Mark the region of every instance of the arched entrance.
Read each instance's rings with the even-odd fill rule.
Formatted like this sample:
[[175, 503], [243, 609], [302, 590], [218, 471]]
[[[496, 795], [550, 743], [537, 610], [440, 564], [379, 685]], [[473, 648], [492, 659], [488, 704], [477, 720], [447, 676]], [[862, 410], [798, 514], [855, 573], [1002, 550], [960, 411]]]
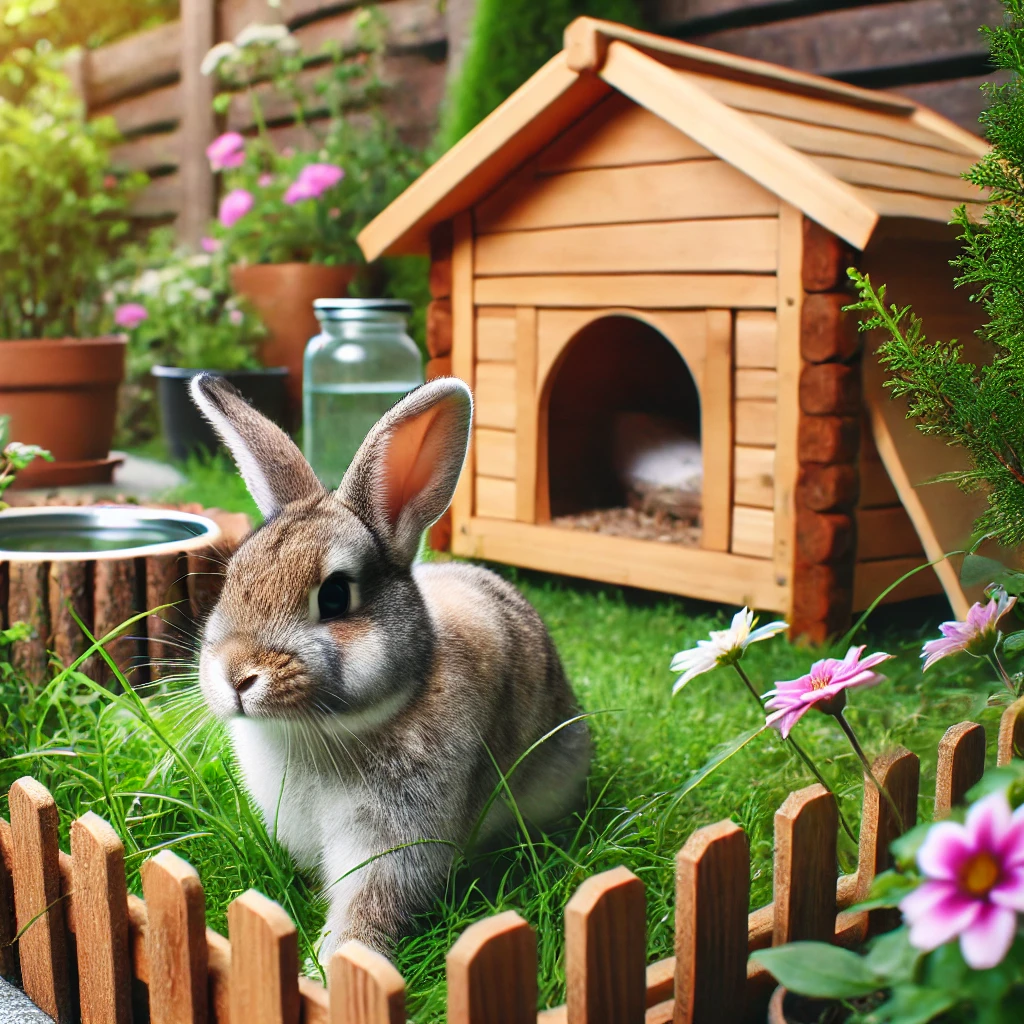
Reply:
[[695, 378], [675, 346], [657, 329], [636, 317], [610, 314], [585, 325], [567, 344], [550, 373], [542, 406], [541, 439], [546, 440], [547, 500], [547, 510], [554, 525], [633, 537], [698, 545], [702, 471], [700, 401]]

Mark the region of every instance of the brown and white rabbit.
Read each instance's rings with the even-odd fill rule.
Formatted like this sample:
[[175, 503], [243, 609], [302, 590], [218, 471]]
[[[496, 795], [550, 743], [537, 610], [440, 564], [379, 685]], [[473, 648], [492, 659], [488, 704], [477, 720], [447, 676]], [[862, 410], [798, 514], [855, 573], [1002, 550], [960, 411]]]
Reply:
[[[580, 798], [591, 754], [588, 731], [580, 714], [551, 638], [536, 612], [513, 587], [486, 569], [466, 564], [414, 563], [422, 532], [441, 516], [450, 503], [467, 451], [473, 403], [467, 386], [454, 377], [435, 380], [413, 391], [384, 416], [366, 437], [337, 492], [326, 491], [291, 440], [220, 378], [199, 374], [191, 382], [191, 396], [230, 450], [265, 522], [242, 543], [228, 565], [222, 593], [203, 630], [199, 675], [207, 707], [226, 722], [246, 786], [266, 825], [300, 866], [319, 870], [330, 906], [320, 956], [324, 963], [339, 943], [352, 937], [385, 952], [442, 891], [456, 849], [464, 846], [499, 780], [532, 745], [547, 736], [512, 773], [508, 785], [523, 817], [541, 826], [565, 814]], [[499, 799], [486, 825], [491, 834], [512, 818]]]

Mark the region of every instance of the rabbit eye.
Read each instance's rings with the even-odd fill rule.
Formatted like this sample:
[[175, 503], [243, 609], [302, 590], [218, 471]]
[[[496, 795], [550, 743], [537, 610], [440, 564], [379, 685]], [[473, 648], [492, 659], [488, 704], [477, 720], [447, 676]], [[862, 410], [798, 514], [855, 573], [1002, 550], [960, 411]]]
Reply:
[[326, 621], [340, 618], [350, 611], [354, 603], [353, 586], [343, 573], [337, 572], [328, 576], [319, 587], [317, 594], [317, 606], [320, 621]]

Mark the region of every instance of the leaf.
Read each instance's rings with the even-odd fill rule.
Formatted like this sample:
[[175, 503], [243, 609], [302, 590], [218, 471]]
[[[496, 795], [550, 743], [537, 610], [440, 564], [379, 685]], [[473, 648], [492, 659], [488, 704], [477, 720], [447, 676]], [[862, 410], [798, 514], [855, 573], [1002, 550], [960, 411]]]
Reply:
[[916, 826], [900, 836], [890, 844], [890, 849], [900, 866], [909, 866], [915, 862], [918, 850], [924, 841], [933, 822], [925, 822]]
[[985, 586], [994, 581], [1006, 571], [1006, 565], [994, 559], [974, 554], [969, 554], [964, 558], [960, 575], [960, 582], [964, 587]]
[[1014, 654], [1024, 649], [1024, 630], [1006, 635], [1003, 639], [1002, 649], [1005, 653]]
[[910, 985], [894, 988], [891, 998], [879, 1007], [872, 1016], [873, 1020], [890, 1024], [925, 1024], [957, 1004], [958, 1000], [956, 994]]
[[884, 986], [885, 980], [869, 967], [865, 959], [852, 952], [826, 943], [812, 942], [797, 942], [756, 952], [749, 959], [761, 964], [785, 987], [796, 993], [815, 998], [849, 999], [871, 994]]
[[909, 930], [904, 926], [883, 934], [875, 939], [866, 957], [866, 961], [871, 970], [887, 978], [890, 985], [912, 980], [919, 962], [924, 955], [922, 951], [912, 946], [908, 941]]
[[856, 912], [874, 909], [895, 907], [903, 897], [916, 888], [921, 883], [895, 871], [887, 871], [875, 877], [867, 898], [848, 908], [850, 912]]

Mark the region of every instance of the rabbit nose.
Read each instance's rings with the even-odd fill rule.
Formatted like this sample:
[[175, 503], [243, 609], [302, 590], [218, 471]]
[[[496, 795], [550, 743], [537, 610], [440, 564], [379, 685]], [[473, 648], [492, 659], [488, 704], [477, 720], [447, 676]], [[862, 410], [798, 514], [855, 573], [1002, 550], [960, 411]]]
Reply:
[[232, 684], [235, 690], [238, 694], [242, 694], [249, 690], [259, 679], [258, 673], [251, 673], [241, 678], [232, 680]]

